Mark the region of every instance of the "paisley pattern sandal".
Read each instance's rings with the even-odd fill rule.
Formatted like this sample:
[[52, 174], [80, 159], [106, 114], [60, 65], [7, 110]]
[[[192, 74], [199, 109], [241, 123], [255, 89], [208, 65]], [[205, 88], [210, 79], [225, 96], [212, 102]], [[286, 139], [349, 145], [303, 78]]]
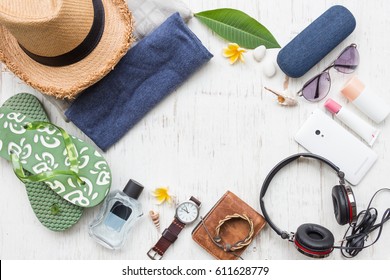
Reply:
[[[33, 182], [25, 184], [27, 195], [34, 213], [43, 226], [53, 231], [63, 231], [71, 227], [77, 223], [82, 216], [84, 208], [75, 205], [65, 200], [53, 191], [43, 182]], [[35, 120], [44, 121], [49, 121], [49, 120], [44, 109], [36, 97], [27, 93], [20, 93], [13, 96], [6, 101], [2, 106], [27, 115]]]
[[[20, 180], [25, 183], [38, 182], [44, 182], [55, 192], [63, 198], [76, 205], [83, 207], [92, 207], [101, 203], [108, 193], [111, 185], [111, 172], [106, 161], [92, 146], [77, 138], [69, 135], [61, 128], [49, 122], [36, 121], [28, 116], [9, 108], [2, 106], [0, 110], [0, 156], [12, 161], [15, 173]], [[26, 174], [25, 170], [33, 174]]]

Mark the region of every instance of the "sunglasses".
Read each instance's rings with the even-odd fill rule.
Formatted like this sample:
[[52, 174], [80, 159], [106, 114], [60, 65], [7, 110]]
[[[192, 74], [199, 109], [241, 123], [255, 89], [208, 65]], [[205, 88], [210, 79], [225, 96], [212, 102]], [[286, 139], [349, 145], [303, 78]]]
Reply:
[[303, 96], [307, 100], [311, 102], [319, 101], [323, 99], [328, 95], [331, 85], [331, 81], [329, 71], [331, 68], [335, 68], [339, 72], [346, 74], [353, 73], [358, 66], [359, 62], [359, 55], [356, 44], [352, 44], [344, 49], [338, 57], [334, 62], [320, 73], [306, 82], [302, 88], [297, 94], [299, 96]]

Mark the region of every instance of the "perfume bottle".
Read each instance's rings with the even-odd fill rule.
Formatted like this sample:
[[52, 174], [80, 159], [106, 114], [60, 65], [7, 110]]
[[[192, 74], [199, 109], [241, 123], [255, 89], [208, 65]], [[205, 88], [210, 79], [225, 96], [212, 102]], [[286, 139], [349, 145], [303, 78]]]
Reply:
[[137, 200], [144, 188], [141, 184], [131, 179], [127, 184], [123, 191], [118, 190], [111, 192], [103, 203], [103, 205], [98, 215], [89, 225], [89, 233], [92, 238], [102, 245], [110, 249], [120, 249], [125, 243], [127, 235], [138, 219], [143, 215], [142, 211], [142, 207], [139, 201]]

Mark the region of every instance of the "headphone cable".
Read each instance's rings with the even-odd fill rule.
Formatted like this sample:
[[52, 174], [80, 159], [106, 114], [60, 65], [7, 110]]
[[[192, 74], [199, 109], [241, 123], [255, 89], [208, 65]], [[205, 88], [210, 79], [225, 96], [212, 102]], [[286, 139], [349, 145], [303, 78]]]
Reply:
[[[375, 244], [379, 239], [382, 233], [383, 228], [384, 224], [390, 220], [390, 207], [385, 211], [380, 222], [375, 225], [378, 215], [378, 210], [371, 206], [373, 200], [378, 193], [382, 191], [390, 191], [390, 189], [386, 188], [382, 188], [375, 192], [370, 201], [367, 207], [367, 209], [360, 212], [357, 217], [357, 222], [349, 226], [344, 236], [340, 246], [333, 247], [340, 249], [343, 256], [347, 258], [352, 258], [357, 256], [362, 250], [371, 246]], [[368, 245], [364, 245], [370, 234], [376, 230], [378, 230], [378, 233], [374, 241]]]

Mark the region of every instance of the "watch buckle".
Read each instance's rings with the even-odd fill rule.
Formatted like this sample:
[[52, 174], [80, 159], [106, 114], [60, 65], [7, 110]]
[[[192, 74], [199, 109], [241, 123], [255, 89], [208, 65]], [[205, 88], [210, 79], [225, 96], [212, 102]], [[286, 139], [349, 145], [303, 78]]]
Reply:
[[148, 257], [152, 260], [161, 260], [163, 256], [161, 255], [156, 251], [152, 248], [147, 252]]

